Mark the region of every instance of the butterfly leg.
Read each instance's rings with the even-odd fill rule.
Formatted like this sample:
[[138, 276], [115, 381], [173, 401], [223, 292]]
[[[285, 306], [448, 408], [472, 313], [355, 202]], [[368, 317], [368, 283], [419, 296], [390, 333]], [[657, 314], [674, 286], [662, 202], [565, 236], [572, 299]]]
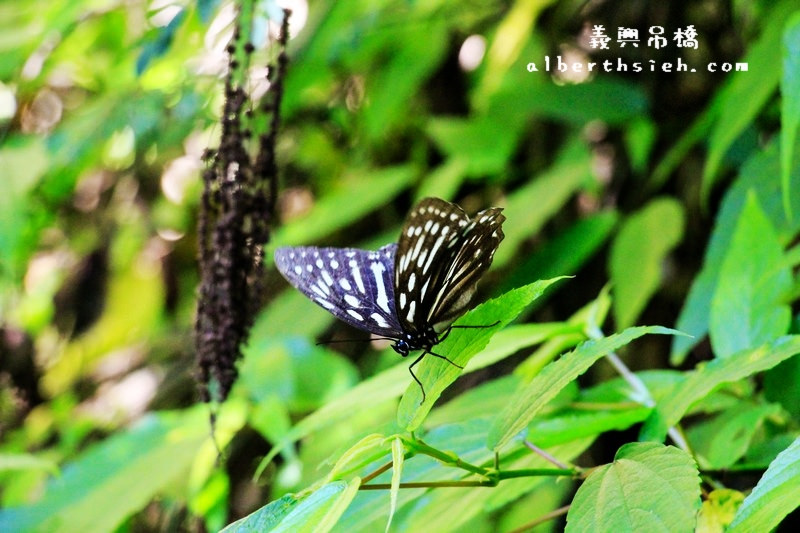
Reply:
[[424, 403], [426, 396], [423, 386], [421, 382], [413, 372], [413, 367], [422, 360], [424, 356], [429, 352], [423, 351], [411, 364], [409, 367], [409, 371], [413, 379], [416, 381], [420, 388], [422, 393], [422, 403]]
[[452, 325], [447, 328], [437, 342], [440, 343], [444, 341], [450, 333], [452, 329], [479, 329], [493, 327], [501, 323], [499, 320], [489, 325]]
[[448, 358], [442, 355], [434, 353], [434, 352], [429, 351], [425, 353], [428, 353], [438, 358], [442, 359], [446, 361], [452, 365], [460, 369], [463, 369], [464, 367], [457, 364], [452, 361]]

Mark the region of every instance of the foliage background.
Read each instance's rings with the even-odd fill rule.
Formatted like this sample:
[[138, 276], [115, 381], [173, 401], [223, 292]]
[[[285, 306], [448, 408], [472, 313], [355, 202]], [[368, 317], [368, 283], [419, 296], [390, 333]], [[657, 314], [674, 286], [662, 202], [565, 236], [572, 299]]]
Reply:
[[[790, 476], [761, 489], [797, 487], [800, 360], [794, 354], [796, 323], [798, 213], [796, 137], [800, 116], [800, 30], [796, 2], [597, 2], [516, 0], [512, 2], [328, 2], [297, 5], [278, 150], [284, 182], [279, 203], [282, 222], [269, 245], [313, 243], [375, 247], [393, 240], [414, 200], [429, 195], [455, 200], [471, 213], [493, 204], [506, 207], [506, 236], [476, 302], [546, 277], [575, 276], [552, 287], [490, 348], [500, 361], [468, 373], [447, 390], [423, 427], [426, 442], [477, 461], [490, 460], [486, 439], [492, 419], [549, 362], [602, 328], [607, 334], [644, 323], [674, 327], [695, 337], [646, 336], [622, 353], [657, 399], [657, 409], [635, 403], [610, 366], [602, 362], [568, 385], [527, 424], [530, 438], [563, 459], [587, 467], [609, 463], [624, 443], [664, 439], [664, 428], [681, 423], [704, 476], [704, 522], [729, 523], [742, 494], [710, 492], [713, 488], [749, 491], [781, 450]], [[328, 471], [347, 449], [391, 457], [387, 447], [351, 448], [368, 434], [401, 432], [394, 413], [410, 377], [392, 351], [357, 343], [320, 348], [313, 340], [359, 336], [293, 291], [271, 270], [267, 281], [271, 299], [256, 321], [235, 392], [220, 414], [217, 439], [229, 459], [218, 469], [205, 406], [196, 406], [191, 325], [196, 301], [195, 229], [204, 149], [218, 139], [221, 82], [234, 7], [218, 1], [178, 2], [52, 1], [0, 2], [0, 350], [0, 530], [215, 530], [275, 499], [324, 479], [331, 482], [313, 494], [305, 525], [338, 517], [329, 510], [367, 463]], [[531, 477], [490, 488], [401, 491], [393, 529], [447, 531], [468, 523], [471, 531], [510, 531], [572, 500], [579, 482]], [[699, 47], [590, 49], [591, 25], [635, 27], [697, 28]], [[583, 78], [528, 72], [526, 64], [559, 55], [572, 60], [685, 61], [699, 72], [598, 73]], [[359, 492], [339, 520], [339, 530], [383, 530], [390, 512], [388, 493]], [[270, 56], [266, 17], [278, 15], [274, 3], [259, 3], [251, 88], [257, 98], [265, 89], [263, 68]], [[476, 69], [464, 68], [464, 42], [472, 35], [482, 35], [487, 48]], [[253, 480], [261, 458], [289, 437], [300, 438]], [[415, 464], [426, 480], [459, 475], [431, 460]], [[708, 73], [703, 65], [747, 60], [749, 72]], [[794, 508], [773, 494], [778, 520]], [[515, 441], [508, 457], [520, 457], [522, 445]], [[563, 517], [540, 527], [562, 529]], [[678, 406], [686, 390], [702, 390]], [[685, 506], [693, 515], [700, 495]]]

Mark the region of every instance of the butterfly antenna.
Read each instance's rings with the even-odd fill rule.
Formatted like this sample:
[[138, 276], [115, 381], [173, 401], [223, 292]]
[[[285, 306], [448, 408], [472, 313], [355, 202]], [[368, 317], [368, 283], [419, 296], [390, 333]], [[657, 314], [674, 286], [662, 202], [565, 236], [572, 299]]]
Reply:
[[323, 341], [319, 341], [314, 344], [319, 345], [323, 345], [339, 343], [354, 342], [370, 342], [374, 340], [396, 340], [388, 337], [373, 337], [366, 339], [340, 339]]

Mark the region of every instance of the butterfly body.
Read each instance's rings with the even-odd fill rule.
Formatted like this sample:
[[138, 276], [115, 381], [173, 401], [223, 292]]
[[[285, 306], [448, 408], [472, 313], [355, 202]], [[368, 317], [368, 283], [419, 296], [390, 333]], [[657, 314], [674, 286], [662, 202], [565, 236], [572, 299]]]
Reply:
[[[355, 327], [394, 341], [391, 347], [404, 358], [412, 351], [423, 350], [423, 354], [412, 364], [411, 368], [427, 353], [446, 359], [430, 350], [449, 334], [451, 322], [465, 311], [479, 279], [490, 266], [493, 256], [503, 237], [501, 225], [505, 219], [499, 207], [478, 212], [472, 220], [456, 205], [437, 198], [426, 198], [415, 206], [405, 221], [398, 243], [389, 244], [374, 252], [352, 248], [282, 247], [275, 251], [276, 267], [293, 286], [338, 318]], [[411, 369], [412, 378], [419, 382]], [[442, 334], [436, 332], [445, 327]]]

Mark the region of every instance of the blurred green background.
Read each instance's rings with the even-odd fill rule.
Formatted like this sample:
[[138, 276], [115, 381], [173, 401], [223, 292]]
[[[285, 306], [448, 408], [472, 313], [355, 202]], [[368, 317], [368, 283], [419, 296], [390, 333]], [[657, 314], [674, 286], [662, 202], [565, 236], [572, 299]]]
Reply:
[[[536, 280], [570, 274], [525, 314], [531, 322], [564, 322], [611, 287], [607, 334], [641, 323], [675, 327], [695, 337], [647, 337], [628, 364], [635, 370], [690, 369], [697, 363], [770, 341], [792, 329], [796, 254], [783, 255], [800, 228], [795, 148], [800, 114], [797, 2], [499, 1], [297, 1], [279, 3], [294, 10], [278, 155], [282, 182], [278, 204], [281, 222], [268, 246], [310, 244], [374, 248], [395, 240], [406, 213], [419, 197], [436, 196], [458, 202], [469, 214], [493, 205], [505, 207], [505, 237], [476, 302]], [[0, 523], [9, 530], [116, 531], [218, 529], [288, 491], [297, 491], [324, 475], [316, 466], [393, 419], [398, 397], [410, 379], [403, 365], [395, 368], [398, 390], [346, 412], [347, 423], [314, 426], [298, 451], [290, 447], [253, 482], [259, 461], [301, 418], [329, 403], [359, 382], [399, 363], [395, 352], [360, 343], [316, 347], [314, 341], [360, 337], [289, 287], [271, 267], [267, 279], [268, 303], [256, 320], [232, 397], [221, 413], [217, 441], [228, 449], [225, 467], [217, 467], [205, 406], [196, 405], [192, 328], [197, 283], [196, 227], [204, 149], [218, 142], [226, 46], [231, 35], [235, 4], [221, 1], [8, 0], [0, 2], [0, 502]], [[484, 504], [470, 518], [472, 531], [505, 531], [561, 505], [574, 486], [549, 482], [546, 491], [533, 493], [533, 485]], [[781, 429], [759, 440], [766, 463], [796, 435], [800, 398], [800, 365], [792, 359], [763, 377], [766, 398], [785, 416]], [[274, 56], [276, 2], [258, 2], [249, 90], [256, 101], [268, 88], [264, 67]], [[638, 420], [603, 430], [568, 453], [602, 463], [637, 433], [627, 428]], [[574, 62], [642, 63], [643, 72], [544, 72], [544, 57]], [[503, 376], [528, 356], [520, 354], [462, 378], [446, 394], [446, 400]], [[388, 505], [380, 499], [369, 518], [342, 530], [383, 530]], [[412, 530], [424, 506], [411, 500], [398, 517], [399, 530]], [[639, 29], [640, 45], [620, 47], [616, 31], [623, 27]], [[698, 48], [678, 47], [674, 33], [693, 25]], [[593, 26], [600, 24], [611, 39], [606, 50], [591, 47]], [[708, 64], [748, 62], [747, 72], [708, 72]], [[665, 27], [666, 47], [648, 47], [649, 27]], [[753, 321], [744, 324], [725, 310], [741, 299]], [[584, 376], [586, 387], [614, 376], [603, 366]], [[665, 72], [662, 65], [679, 59], [697, 72]], [[550, 345], [551, 358], [583, 337]], [[750, 276], [734, 267], [760, 257]], [[751, 241], [741, 238], [742, 220], [751, 222]], [[778, 411], [763, 408], [756, 417], [759, 424]]]

